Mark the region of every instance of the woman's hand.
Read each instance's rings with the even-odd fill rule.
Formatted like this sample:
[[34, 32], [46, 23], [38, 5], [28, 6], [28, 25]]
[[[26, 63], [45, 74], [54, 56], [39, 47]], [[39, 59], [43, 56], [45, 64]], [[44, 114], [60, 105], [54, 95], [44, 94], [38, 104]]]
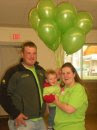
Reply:
[[55, 94], [55, 99], [53, 103], [57, 105], [58, 105], [59, 101], [59, 97], [56, 95]]
[[63, 111], [69, 113], [70, 114], [76, 111], [76, 109], [72, 106], [66, 103], [64, 103], [60, 102], [59, 97], [55, 95], [55, 99], [53, 103]]

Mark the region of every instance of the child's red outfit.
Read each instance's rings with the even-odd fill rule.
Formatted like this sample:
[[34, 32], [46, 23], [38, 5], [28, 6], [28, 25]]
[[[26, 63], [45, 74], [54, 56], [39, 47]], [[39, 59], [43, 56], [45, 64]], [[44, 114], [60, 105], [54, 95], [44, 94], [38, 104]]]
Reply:
[[[55, 99], [55, 95], [54, 94], [50, 94], [48, 95], [44, 95], [43, 98], [46, 103], [50, 103], [54, 101]], [[46, 87], [50, 87], [51, 85], [49, 83], [45, 82], [44, 85], [44, 89]]]
[[46, 103], [52, 103], [55, 99], [55, 95], [59, 95], [60, 91], [60, 87], [57, 85], [51, 85], [47, 82], [45, 82], [44, 85], [43, 98]]

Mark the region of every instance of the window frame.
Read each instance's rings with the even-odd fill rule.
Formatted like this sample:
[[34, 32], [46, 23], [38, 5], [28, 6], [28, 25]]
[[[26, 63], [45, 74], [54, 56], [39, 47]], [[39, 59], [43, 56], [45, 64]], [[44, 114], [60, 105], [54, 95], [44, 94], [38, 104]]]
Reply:
[[[85, 79], [83, 76], [84, 73], [83, 70], [84, 61], [83, 56], [83, 48], [85, 45], [94, 46], [96, 45], [97, 47], [97, 43], [85, 43], [81, 49], [80, 50], [80, 78], [84, 81], [97, 81], [96, 77], [95, 79], [90, 78], [92, 79], [87, 79], [89, 78]], [[71, 62], [73, 65], [73, 54], [69, 55], [71, 56]], [[77, 53], [79, 51], [78, 49]], [[65, 63], [65, 58], [64, 61]], [[76, 52], [75, 51], [75, 53], [76, 53]]]

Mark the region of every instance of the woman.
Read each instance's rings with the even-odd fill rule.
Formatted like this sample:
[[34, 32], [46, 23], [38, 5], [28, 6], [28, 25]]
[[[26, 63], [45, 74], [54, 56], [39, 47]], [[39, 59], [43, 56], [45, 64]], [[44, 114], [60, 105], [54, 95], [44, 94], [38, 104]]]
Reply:
[[65, 85], [64, 87], [64, 91], [62, 88], [61, 96], [60, 94], [59, 99], [56, 95], [54, 103], [56, 104], [57, 108], [56, 107], [55, 124], [55, 130], [85, 130], [85, 115], [88, 105], [87, 95], [85, 91], [84, 86], [82, 84], [81, 80], [78, 75], [77, 72], [71, 63], [64, 63], [61, 69], [62, 82], [63, 81]]

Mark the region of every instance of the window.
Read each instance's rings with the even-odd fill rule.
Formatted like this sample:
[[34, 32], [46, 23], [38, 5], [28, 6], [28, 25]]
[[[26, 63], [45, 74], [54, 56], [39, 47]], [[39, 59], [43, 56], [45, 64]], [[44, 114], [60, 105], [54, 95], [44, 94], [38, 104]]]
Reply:
[[97, 80], [97, 45], [95, 44], [86, 44], [81, 48], [83, 49], [81, 49], [75, 53], [71, 55], [65, 55], [64, 62], [71, 62], [73, 64], [77, 71], [79, 75], [82, 79], [89, 80], [87, 79], [91, 80], [89, 79], [93, 80]]

